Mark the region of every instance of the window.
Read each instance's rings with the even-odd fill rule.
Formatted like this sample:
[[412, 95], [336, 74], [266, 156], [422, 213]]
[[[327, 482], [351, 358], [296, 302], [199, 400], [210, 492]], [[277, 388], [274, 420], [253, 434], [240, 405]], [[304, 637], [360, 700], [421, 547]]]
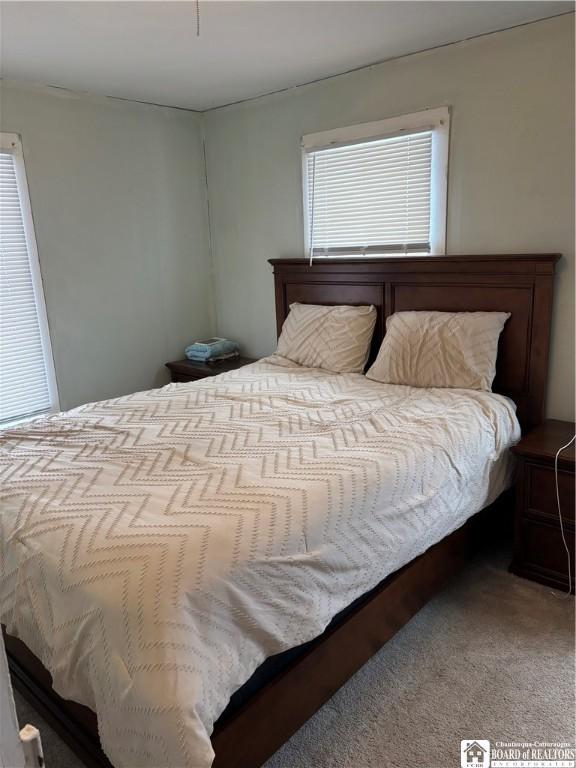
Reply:
[[306, 242], [309, 256], [397, 254], [415, 253], [428, 254], [441, 254], [445, 252], [449, 111], [447, 106], [372, 123], [303, 136], [304, 168], [304, 211]]
[[58, 400], [44, 300], [21, 144], [18, 135], [1, 133], [0, 138], [0, 427], [58, 409]]

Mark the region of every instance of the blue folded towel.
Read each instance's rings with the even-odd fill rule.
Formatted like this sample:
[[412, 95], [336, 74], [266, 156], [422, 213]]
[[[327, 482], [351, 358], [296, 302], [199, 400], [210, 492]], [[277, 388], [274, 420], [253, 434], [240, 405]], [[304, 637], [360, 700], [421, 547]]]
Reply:
[[237, 342], [225, 339], [217, 338], [209, 343], [203, 342], [196, 342], [188, 346], [185, 350], [185, 355], [187, 359], [198, 361], [208, 361], [212, 359], [221, 357], [224, 355], [239, 354], [239, 346]]

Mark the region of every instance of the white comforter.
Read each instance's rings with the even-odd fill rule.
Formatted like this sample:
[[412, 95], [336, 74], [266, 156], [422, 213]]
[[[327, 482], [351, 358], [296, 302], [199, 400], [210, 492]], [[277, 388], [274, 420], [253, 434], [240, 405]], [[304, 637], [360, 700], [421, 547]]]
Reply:
[[3, 433], [0, 457], [0, 619], [45, 663], [60, 695], [88, 705], [97, 713], [102, 746], [115, 766], [208, 768], [213, 760], [210, 729], [233, 693], [266, 657], [316, 637], [336, 613], [386, 576], [440, 540], [495, 497], [508, 484], [507, 448], [520, 437], [513, 405], [500, 395], [460, 390], [426, 390], [378, 384], [356, 374], [332, 375], [271, 358], [246, 368], [192, 384], [180, 384], [86, 406]]

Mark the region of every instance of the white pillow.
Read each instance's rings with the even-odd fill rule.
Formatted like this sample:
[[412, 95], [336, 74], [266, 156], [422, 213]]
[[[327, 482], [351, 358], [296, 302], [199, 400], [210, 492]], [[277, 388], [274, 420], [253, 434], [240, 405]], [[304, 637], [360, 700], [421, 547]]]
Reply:
[[385, 336], [376, 360], [365, 375], [370, 379], [384, 383], [409, 385], [416, 387], [446, 387], [490, 391], [495, 374], [499, 335], [511, 313], [504, 312], [461, 312], [455, 313], [431, 311], [406, 311], [393, 314], [387, 319]]
[[367, 361], [372, 336], [376, 320], [376, 310], [374, 306], [330, 306], [292, 303], [278, 342], [277, 354], [308, 367], [316, 367], [335, 372], [362, 372]]

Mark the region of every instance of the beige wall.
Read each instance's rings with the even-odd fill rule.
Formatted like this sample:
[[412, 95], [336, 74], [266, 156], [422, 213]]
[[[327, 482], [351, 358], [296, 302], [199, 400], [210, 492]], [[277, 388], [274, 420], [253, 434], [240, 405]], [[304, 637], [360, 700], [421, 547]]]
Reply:
[[563, 252], [564, 257], [558, 268], [547, 414], [558, 417], [574, 417], [574, 16], [564, 16], [408, 57], [242, 104], [205, 113], [205, 123], [215, 282], [215, 307], [218, 333], [239, 339], [248, 353], [262, 356], [275, 348], [273, 281], [267, 258], [303, 255], [300, 138], [304, 134], [444, 105], [452, 105], [447, 253]]
[[38, 89], [2, 82], [0, 93], [0, 130], [21, 133], [62, 409], [143, 389], [168, 381], [163, 362], [181, 357], [186, 343], [212, 331], [210, 263], [208, 259], [205, 178], [200, 114], [71, 93], [56, 89]]

